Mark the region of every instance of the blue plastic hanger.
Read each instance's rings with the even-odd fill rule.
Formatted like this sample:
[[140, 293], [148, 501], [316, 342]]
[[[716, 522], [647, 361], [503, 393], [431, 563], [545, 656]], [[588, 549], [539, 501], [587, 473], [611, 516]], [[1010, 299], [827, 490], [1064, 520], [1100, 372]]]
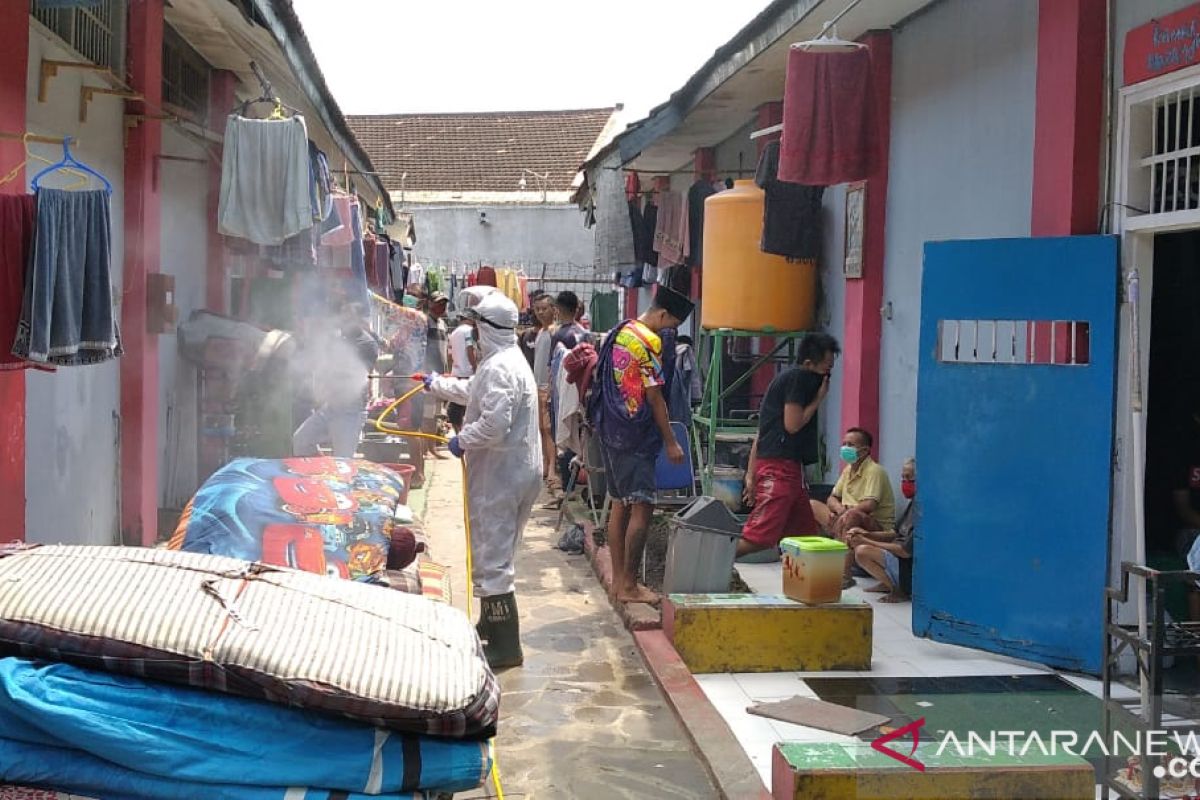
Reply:
[[107, 193], [111, 194], [113, 190], [111, 183], [100, 173], [73, 157], [70, 151], [71, 137], [63, 138], [63, 160], [42, 170], [35, 175], [31, 182], [32, 187], [35, 192], [40, 189], [40, 182], [43, 177], [57, 170], [69, 167], [77, 169], [93, 176], [102, 183]]

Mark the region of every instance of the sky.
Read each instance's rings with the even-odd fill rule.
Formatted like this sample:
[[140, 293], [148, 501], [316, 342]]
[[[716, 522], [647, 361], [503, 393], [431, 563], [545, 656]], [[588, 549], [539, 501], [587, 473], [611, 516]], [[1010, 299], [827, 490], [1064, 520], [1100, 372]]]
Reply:
[[327, 81], [344, 114], [543, 110], [605, 107], [624, 102], [626, 121], [634, 121], [671, 96], [708, 58], [770, 2], [764, 0], [292, 0]]

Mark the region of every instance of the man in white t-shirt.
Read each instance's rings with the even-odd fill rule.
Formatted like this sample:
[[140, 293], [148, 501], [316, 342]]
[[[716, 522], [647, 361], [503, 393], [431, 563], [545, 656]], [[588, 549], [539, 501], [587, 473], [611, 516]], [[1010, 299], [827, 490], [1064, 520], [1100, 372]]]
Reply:
[[[471, 327], [464, 319], [449, 335], [448, 339], [450, 354], [450, 373], [454, 378], [466, 379], [473, 376], [478, 363], [478, 354], [473, 340]], [[462, 429], [466, 407], [450, 401], [447, 408], [447, 416], [456, 433]]]

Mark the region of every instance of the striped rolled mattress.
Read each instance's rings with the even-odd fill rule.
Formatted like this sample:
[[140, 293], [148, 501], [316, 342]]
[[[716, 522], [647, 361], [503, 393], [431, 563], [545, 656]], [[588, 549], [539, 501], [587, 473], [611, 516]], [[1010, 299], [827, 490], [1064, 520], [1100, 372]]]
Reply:
[[500, 686], [486, 662], [476, 633], [466, 616], [449, 605], [356, 582], [331, 580], [319, 575], [223, 557], [155, 549], [89, 546], [41, 546], [21, 549], [0, 549], [0, 653], [68, 662], [85, 667], [145, 677], [340, 714], [394, 730], [440, 736], [484, 739], [495, 734]]

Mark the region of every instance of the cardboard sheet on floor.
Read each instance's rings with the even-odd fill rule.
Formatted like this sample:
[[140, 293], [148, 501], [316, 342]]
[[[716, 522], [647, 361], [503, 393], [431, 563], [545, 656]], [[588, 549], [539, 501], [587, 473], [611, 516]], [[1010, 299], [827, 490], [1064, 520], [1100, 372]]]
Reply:
[[845, 735], [854, 735], [890, 722], [889, 717], [811, 698], [797, 696], [786, 700], [759, 704], [748, 707], [747, 711], [753, 714], [793, 724], [816, 728]]

